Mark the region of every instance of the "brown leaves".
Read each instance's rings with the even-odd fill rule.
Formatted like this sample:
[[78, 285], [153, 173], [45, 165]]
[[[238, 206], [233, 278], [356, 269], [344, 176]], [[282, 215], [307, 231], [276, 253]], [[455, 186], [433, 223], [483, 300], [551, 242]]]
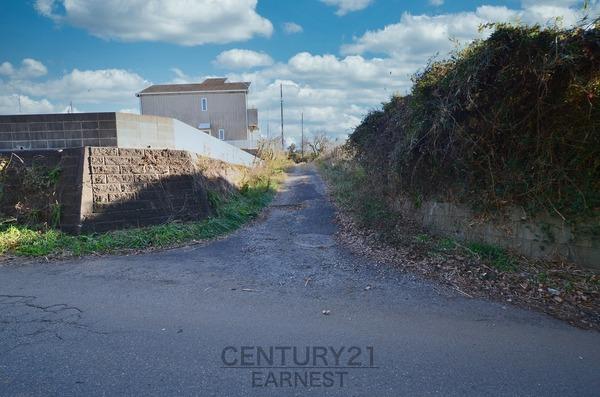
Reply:
[[555, 262], [528, 261], [522, 258], [519, 262], [519, 271], [511, 272], [496, 271], [480, 260], [460, 250], [446, 252], [432, 251], [435, 239], [428, 243], [419, 242], [413, 237], [424, 233], [413, 225], [395, 229], [397, 234], [399, 229], [406, 237], [393, 239], [402, 243], [394, 246], [383, 244], [379, 233], [358, 227], [349, 214], [341, 210], [337, 216], [337, 222], [339, 226], [338, 238], [356, 254], [372, 258], [380, 263], [394, 266], [406, 272], [417, 273], [428, 279], [436, 280], [451, 287], [461, 295], [469, 297], [484, 297], [541, 311], [580, 327], [600, 330], [600, 278], [592, 272], [567, 263]]

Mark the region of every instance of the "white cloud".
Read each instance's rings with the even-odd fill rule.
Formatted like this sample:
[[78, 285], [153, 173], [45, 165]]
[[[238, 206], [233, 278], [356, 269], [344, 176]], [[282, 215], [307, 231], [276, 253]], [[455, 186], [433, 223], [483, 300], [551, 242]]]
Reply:
[[211, 43], [224, 43], [247, 40], [257, 35], [270, 36], [273, 30], [271, 22], [256, 12], [257, 0], [105, 0], [101, 1], [89, 0], [36, 0], [35, 7], [39, 13], [52, 19], [59, 24], [67, 24], [82, 28], [94, 35], [106, 39], [116, 39], [126, 41], [160, 41], [189, 46]]
[[533, 6], [545, 6], [549, 5], [554, 6], [569, 7], [579, 5], [583, 5], [583, 0], [521, 0], [522, 8], [527, 8]]
[[170, 69], [175, 75], [175, 77], [169, 82], [172, 84], [181, 84], [194, 82], [203, 81], [203, 77], [199, 77], [196, 79], [193, 78], [184, 73], [181, 69], [175, 67]]
[[39, 97], [43, 96], [68, 102], [72, 100], [81, 103], [98, 103], [110, 101], [121, 102], [134, 97], [135, 93], [150, 83], [135, 73], [120, 69], [83, 70], [75, 69], [59, 78], [40, 82], [29, 81], [20, 83], [18, 87], [25, 94]]
[[279, 70], [280, 75], [290, 78], [300, 77], [304, 81], [317, 83], [322, 87], [344, 87], [360, 85], [369, 86], [385, 84], [395, 80], [399, 76], [408, 77], [412, 69], [407, 65], [403, 65], [387, 59], [376, 58], [366, 59], [361, 56], [349, 56], [341, 58], [329, 54], [323, 55], [314, 55], [307, 52], [303, 52], [292, 56], [283, 70]]
[[429, 4], [435, 6], [440, 6], [444, 4], [444, 0], [429, 0]]
[[454, 47], [449, 38], [454, 38], [461, 41], [470, 40], [478, 35], [478, 26], [485, 21], [476, 13], [468, 12], [453, 14], [446, 14], [434, 16], [422, 15], [413, 15], [405, 12], [398, 23], [385, 26], [383, 29], [367, 32], [354, 40], [352, 44], [342, 46], [341, 53], [348, 54], [381, 53], [404, 59], [416, 59], [419, 63], [438, 52], [447, 52]]
[[15, 68], [8, 62], [0, 63], [0, 72], [6, 79], [0, 81], [0, 113], [18, 113], [19, 97], [21, 101], [21, 109], [23, 113], [44, 113], [65, 111], [71, 102], [79, 108], [83, 105], [87, 105], [85, 110], [92, 108], [108, 111], [116, 110], [120, 108], [134, 108], [138, 104], [134, 94], [151, 83], [137, 74], [123, 69], [82, 70], [74, 69], [58, 78], [47, 79], [40, 81], [40, 77], [47, 74], [47, 69], [41, 62], [28, 58], [22, 61], [20, 68]]
[[282, 26], [285, 33], [290, 34], [300, 33], [303, 32], [303, 27], [300, 25], [296, 23], [292, 22], [285, 22]]
[[232, 49], [220, 53], [215, 60], [215, 64], [230, 69], [247, 69], [262, 66], [267, 66], [273, 64], [273, 60], [267, 53], [241, 49]]
[[12, 76], [14, 73], [14, 68], [10, 62], [2, 62], [4, 63], [0, 64], [0, 75], [8, 76]]
[[480, 25], [491, 22], [522, 22], [530, 24], [543, 24], [554, 23], [558, 17], [564, 26], [571, 26], [575, 24], [584, 16], [583, 9], [550, 4], [555, 3], [567, 4], [569, 1], [542, 2], [526, 1], [526, 7], [519, 9], [510, 9], [504, 6], [480, 6], [474, 11], [431, 16], [427, 15], [413, 15], [405, 12], [398, 23], [390, 24], [379, 30], [368, 31], [359, 37], [355, 37], [352, 43], [343, 45], [340, 51], [344, 54], [364, 54], [368, 53], [383, 54], [401, 59], [423, 63], [430, 57], [437, 53], [445, 55], [455, 47], [456, 42], [465, 44], [476, 38], [485, 38], [490, 31], [480, 31]]
[[28, 58], [23, 59], [19, 68], [15, 68], [10, 62], [3, 62], [0, 66], [0, 74], [12, 79], [21, 79], [34, 78], [43, 76], [47, 74], [47, 69], [45, 65], [41, 62], [34, 59]]
[[374, 0], [320, 0], [324, 3], [328, 5], [337, 7], [336, 15], [341, 16], [348, 14], [348, 13], [364, 9], [374, 2]]
[[0, 95], [0, 114], [9, 114], [28, 113], [32, 114], [41, 113], [51, 113], [59, 111], [59, 107], [57, 107], [51, 103], [46, 99], [36, 100], [26, 96], [14, 94], [15, 95]]

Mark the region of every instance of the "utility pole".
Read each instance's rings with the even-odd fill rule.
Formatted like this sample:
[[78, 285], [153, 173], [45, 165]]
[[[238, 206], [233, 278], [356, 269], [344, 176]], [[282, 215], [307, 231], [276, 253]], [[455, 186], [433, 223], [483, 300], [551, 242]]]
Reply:
[[301, 158], [304, 159], [304, 140], [303, 117], [303, 111], [301, 114]]
[[266, 113], [266, 127], [267, 139], [270, 139], [270, 120], [269, 111], [267, 108]]
[[283, 96], [282, 85], [280, 82], [280, 101], [281, 121], [281, 140], [282, 150], [285, 150], [284, 143], [284, 131], [283, 112]]

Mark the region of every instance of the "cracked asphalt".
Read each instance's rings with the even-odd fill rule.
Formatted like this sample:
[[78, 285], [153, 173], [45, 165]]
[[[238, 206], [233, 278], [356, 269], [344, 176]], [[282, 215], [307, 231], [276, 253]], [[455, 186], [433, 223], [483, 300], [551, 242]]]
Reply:
[[[493, 396], [595, 396], [600, 395], [600, 334], [571, 327], [544, 315], [482, 300], [466, 298], [440, 286], [352, 254], [335, 241], [334, 209], [326, 197], [323, 182], [312, 167], [293, 168], [283, 189], [261, 219], [223, 239], [193, 246], [143, 254], [79, 258], [57, 262], [31, 261], [0, 265], [0, 396], [140, 395], [273, 396], [291, 395], [380, 396], [420, 395]], [[284, 382], [252, 385], [252, 368], [228, 368], [220, 357], [226, 346], [299, 347], [373, 347], [373, 365], [347, 368], [344, 383], [326, 387], [323, 382], [291, 387]], [[253, 369], [261, 373], [305, 372], [305, 368]]]

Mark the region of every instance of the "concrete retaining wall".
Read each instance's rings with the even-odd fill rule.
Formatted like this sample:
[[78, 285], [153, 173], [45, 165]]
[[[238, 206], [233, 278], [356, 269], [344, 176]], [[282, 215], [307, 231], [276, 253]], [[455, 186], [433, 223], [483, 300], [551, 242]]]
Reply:
[[184, 150], [217, 160], [248, 167], [258, 161], [256, 157], [226, 142], [211, 136], [178, 120], [166, 117], [117, 113], [116, 120], [118, 135], [118, 146], [128, 148], [164, 148], [180, 150]]
[[173, 120], [174, 136], [174, 147], [178, 149], [187, 150], [209, 158], [243, 166], [250, 167], [256, 164], [259, 160], [254, 156], [245, 151], [216, 138], [204, 133], [196, 133], [197, 130], [184, 123], [177, 120]]
[[87, 232], [92, 231], [96, 232], [129, 227], [136, 227], [163, 223], [174, 220], [196, 220], [206, 217], [209, 212], [206, 191], [196, 176], [196, 170], [189, 153], [184, 151], [169, 150], [109, 148], [94, 147], [86, 148], [85, 163], [90, 165], [84, 170], [83, 180], [82, 211], [82, 231]]
[[[43, 166], [48, 169], [60, 168], [60, 178], [55, 186], [49, 186], [38, 201], [47, 213], [48, 201], [57, 202], [60, 206], [60, 228], [70, 233], [95, 232], [164, 223], [175, 220], [185, 221], [202, 219], [210, 213], [207, 195], [208, 190], [230, 190], [238, 188], [246, 172], [247, 168], [218, 161], [180, 150], [160, 149], [139, 149], [108, 147], [86, 147], [72, 149], [4, 152], [0, 154], [0, 165], [11, 162], [10, 171], [4, 174], [5, 194], [1, 195], [0, 210], [4, 216], [15, 216], [38, 210], [29, 198], [32, 193], [23, 182], [24, 172], [18, 172], [22, 167]], [[45, 214], [41, 221], [48, 221], [50, 214]]]
[[116, 113], [73, 113], [69, 114], [22, 115], [0, 116], [0, 150], [24, 150], [45, 149], [78, 148], [85, 146], [117, 146]]
[[[410, 199], [402, 198], [394, 200], [393, 207], [400, 211], [402, 215], [421, 224], [432, 233], [453, 238], [459, 241], [482, 242], [503, 247], [528, 257], [550, 259], [564, 258], [575, 263], [600, 270], [600, 240], [587, 237], [585, 233], [580, 236], [570, 226], [560, 219], [548, 215], [538, 217], [534, 219], [527, 217], [523, 210], [515, 209], [510, 210], [504, 218], [500, 220], [486, 219], [476, 215], [469, 207], [431, 201], [427, 201], [416, 207]], [[587, 225], [578, 225], [579, 230], [589, 229]]]
[[[145, 148], [168, 149], [174, 149], [173, 119], [169, 118], [154, 116], [145, 116], [123, 113], [116, 113], [116, 122], [118, 133], [118, 141], [116, 146], [126, 148]], [[198, 129], [196, 133], [201, 133]]]

